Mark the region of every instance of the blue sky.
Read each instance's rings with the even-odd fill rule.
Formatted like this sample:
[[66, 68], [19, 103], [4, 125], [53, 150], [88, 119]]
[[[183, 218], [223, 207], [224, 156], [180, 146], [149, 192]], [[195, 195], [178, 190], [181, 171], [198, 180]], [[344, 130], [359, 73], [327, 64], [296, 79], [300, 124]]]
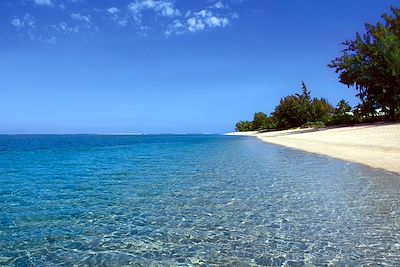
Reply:
[[363, 31], [364, 22], [374, 23], [398, 1], [382, 0], [338, 0], [332, 1], [310, 0], [154, 0], [99, 1], [80, 0], [2, 0], [0, 4], [0, 93], [0, 133], [109, 133], [132, 132], [155, 133], [219, 133], [233, 130], [236, 121], [250, 119], [255, 111], [272, 112], [282, 97], [299, 91], [303, 79], [314, 96], [327, 98], [334, 105], [343, 97], [353, 105], [357, 103], [354, 90], [340, 84], [334, 71], [325, 66], [342, 50], [341, 42], [354, 36], [356, 31]]

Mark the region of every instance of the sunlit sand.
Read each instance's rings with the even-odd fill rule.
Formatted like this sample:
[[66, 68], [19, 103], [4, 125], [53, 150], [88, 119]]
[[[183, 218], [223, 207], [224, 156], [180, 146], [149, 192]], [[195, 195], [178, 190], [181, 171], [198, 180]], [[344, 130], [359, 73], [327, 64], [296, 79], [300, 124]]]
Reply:
[[250, 132], [246, 133], [230, 133], [230, 135], [239, 135], [254, 136], [265, 142], [328, 156], [366, 165], [376, 168], [382, 169], [400, 174], [400, 122], [393, 124], [377, 124], [358, 126], [320, 129], [302, 129], [279, 131], [263, 133]]

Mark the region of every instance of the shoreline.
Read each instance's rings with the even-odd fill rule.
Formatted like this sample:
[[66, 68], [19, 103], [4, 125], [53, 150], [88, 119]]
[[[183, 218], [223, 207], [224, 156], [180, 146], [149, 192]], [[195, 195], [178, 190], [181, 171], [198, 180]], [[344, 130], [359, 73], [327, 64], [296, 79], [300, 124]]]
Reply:
[[253, 136], [265, 142], [303, 151], [331, 157], [365, 165], [374, 168], [380, 169], [394, 173], [400, 174], [400, 123], [377, 123], [367, 125], [336, 127], [332, 127], [317, 129], [312, 128], [277, 131], [261, 133], [255, 132], [239, 132], [225, 134], [233, 136]]

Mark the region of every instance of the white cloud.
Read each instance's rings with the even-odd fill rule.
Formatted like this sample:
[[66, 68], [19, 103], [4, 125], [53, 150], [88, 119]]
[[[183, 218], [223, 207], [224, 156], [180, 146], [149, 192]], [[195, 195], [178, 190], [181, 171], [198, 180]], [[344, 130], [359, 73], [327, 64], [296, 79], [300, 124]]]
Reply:
[[125, 18], [126, 19], [118, 19], [117, 22], [120, 26], [127, 26], [128, 22], [129, 21]]
[[206, 20], [205, 19], [207, 25], [211, 27], [224, 27], [228, 25], [229, 24], [229, 20], [225, 17], [221, 17], [211, 16], [212, 17], [207, 17]]
[[[177, 35], [188, 33], [194, 33], [207, 30], [226, 27], [230, 25], [232, 20], [238, 17], [229, 6], [233, 0], [216, 0], [198, 1], [203, 7], [197, 10], [189, 9], [177, 5], [175, 0], [129, 0], [127, 5], [119, 4], [114, 4], [107, 7], [109, 8], [96, 8], [95, 0], [89, 5], [90, 1], [82, 0], [19, 0], [22, 1], [29, 1], [33, 4], [58, 8], [57, 12], [63, 13], [58, 17], [51, 16], [52, 23], [46, 23], [47, 20], [41, 20], [36, 23], [36, 20], [29, 14], [14, 17], [10, 22], [13, 27], [23, 35], [29, 36], [32, 39], [41, 41], [53, 44], [60, 40], [58, 35], [67, 34], [78, 34], [85, 35], [100, 30], [96, 25], [96, 19], [99, 14], [105, 15], [108, 20], [114, 21], [116, 25], [123, 26], [133, 26], [138, 34], [143, 34], [147, 35], [153, 32], [163, 32], [166, 36]], [[83, 5], [82, 11], [73, 13], [69, 12], [71, 5]], [[44, 12], [52, 12], [52, 9], [45, 9]], [[34, 9], [35, 12], [40, 10]]]
[[72, 19], [76, 21], [83, 21], [81, 22], [91, 23], [91, 16], [89, 15], [83, 15], [79, 13], [72, 13], [71, 16]]
[[[193, 33], [208, 29], [217, 28], [222, 28], [230, 25], [231, 21], [237, 17], [236, 13], [232, 12], [228, 5], [221, 0], [213, 0], [211, 5], [205, 6], [204, 9], [198, 11], [190, 10], [184, 10], [183, 14], [176, 6], [174, 0], [131, 0], [127, 7], [126, 11], [116, 6], [105, 9], [111, 19], [122, 26], [126, 26], [130, 23], [136, 27], [138, 33], [147, 32], [151, 30], [162, 29], [167, 36], [175, 34], [182, 34], [186, 32], [191, 32]], [[163, 17], [162, 21], [153, 17]], [[160, 23], [158, 25], [152, 22]]]
[[187, 20], [188, 28], [188, 30], [191, 32], [196, 32], [202, 30], [204, 30], [205, 26], [206, 26], [202, 19], [194, 18], [196, 17], [192, 17]]
[[180, 16], [180, 11], [176, 8], [175, 7], [173, 2], [168, 0], [136, 0], [135, 2], [131, 2], [128, 6], [130, 13], [134, 20], [138, 23], [140, 23], [143, 15], [142, 13], [145, 11], [149, 10], [155, 12], [157, 15], [167, 17], [173, 17]]
[[121, 11], [119, 8], [115, 7], [111, 7], [107, 9], [106, 8], [106, 12], [110, 15], [111, 19], [115, 21], [118, 25], [123, 26], [127, 26], [128, 22], [128, 20], [127, 16], [123, 17], [120, 16]]
[[52, 6], [53, 4], [52, 0], [34, 0], [35, 3], [39, 5], [43, 5]]
[[183, 22], [177, 21], [170, 25], [165, 33], [168, 36], [174, 34], [181, 34], [185, 32], [190, 32], [194, 33], [210, 28], [227, 27], [230, 23], [230, 19], [235, 18], [235, 13], [222, 15], [216, 14], [212, 11], [208, 9], [205, 9], [197, 12], [189, 11], [185, 13], [186, 21]]
[[12, 21], [11, 19], [11, 24], [19, 31], [24, 35], [28, 36], [31, 40], [42, 40], [42, 36], [37, 32], [36, 27], [36, 21], [34, 17], [28, 13], [27, 13], [21, 17], [15, 17]]
[[66, 22], [62, 22], [55, 25], [50, 26], [57, 31], [61, 33], [78, 33], [79, 31], [79, 27], [75, 26], [71, 26], [67, 23]]
[[52, 25], [51, 28], [52, 28], [60, 33], [66, 34], [69, 33], [88, 33], [99, 30], [97, 26], [92, 22], [92, 17], [89, 15], [83, 15], [80, 13], [72, 13], [70, 16], [72, 21], [68, 22], [63, 21], [57, 24]]
[[219, 1], [215, 3], [212, 7], [218, 9], [222, 9], [227, 7], [220, 1]]
[[178, 35], [182, 34], [186, 32], [186, 27], [182, 22], [178, 20], [174, 20], [172, 24], [169, 25], [167, 30], [165, 31], [165, 35], [169, 36], [170, 35], [174, 34]]
[[12, 20], [11, 19], [11, 24], [18, 30], [19, 30], [25, 27], [31, 28], [35, 28], [35, 19], [28, 13], [21, 17], [20, 18], [16, 17]]
[[[196, 24], [200, 24], [201, 25], [203, 24], [211, 28], [220, 27], [225, 27], [230, 24], [229, 23], [229, 18], [226, 16], [218, 15], [209, 10], [201, 10], [201, 11], [190, 14], [189, 15], [188, 23], [190, 21], [196, 20]], [[193, 32], [200, 30], [202, 30], [206, 27], [195, 28], [197, 27], [193, 27], [188, 29]]]
[[24, 21], [18, 18], [14, 18], [11, 22], [11, 23], [17, 30], [22, 29], [25, 25]]
[[55, 36], [53, 36], [48, 39], [43, 41], [47, 44], [52, 45], [53, 45], [57, 44], [57, 40]]
[[119, 9], [115, 7], [111, 7], [107, 9], [107, 12], [111, 14], [117, 14], [119, 11]]

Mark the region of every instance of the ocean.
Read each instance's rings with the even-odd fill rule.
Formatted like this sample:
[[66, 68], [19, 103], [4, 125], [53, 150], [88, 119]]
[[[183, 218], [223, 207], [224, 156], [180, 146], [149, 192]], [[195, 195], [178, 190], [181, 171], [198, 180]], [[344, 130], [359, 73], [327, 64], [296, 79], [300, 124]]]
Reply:
[[394, 174], [339, 160], [263, 143], [256, 138], [212, 135], [140, 135], [136, 136], [78, 135], [0, 135], [0, 266], [272, 266], [324, 266], [385, 265], [394, 266], [400, 264], [400, 177]]

